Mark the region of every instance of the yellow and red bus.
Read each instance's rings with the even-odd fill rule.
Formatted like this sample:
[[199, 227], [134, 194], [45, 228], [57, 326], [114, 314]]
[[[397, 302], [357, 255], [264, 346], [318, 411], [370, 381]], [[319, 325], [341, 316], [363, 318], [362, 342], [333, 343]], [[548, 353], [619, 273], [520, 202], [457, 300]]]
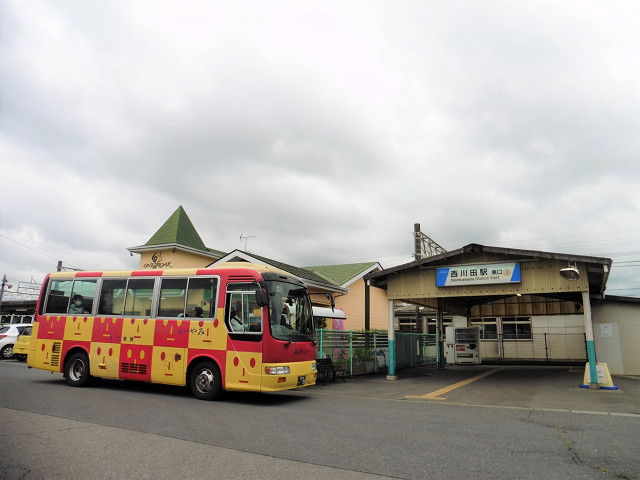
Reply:
[[196, 398], [207, 400], [215, 398], [223, 390], [269, 392], [291, 389], [316, 384], [314, 324], [308, 291], [301, 280], [273, 267], [243, 263], [227, 263], [215, 268], [189, 269], [52, 273], [46, 276], [38, 301], [28, 357], [29, 367], [62, 373], [70, 386], [84, 386], [94, 377], [99, 377], [188, 386]]

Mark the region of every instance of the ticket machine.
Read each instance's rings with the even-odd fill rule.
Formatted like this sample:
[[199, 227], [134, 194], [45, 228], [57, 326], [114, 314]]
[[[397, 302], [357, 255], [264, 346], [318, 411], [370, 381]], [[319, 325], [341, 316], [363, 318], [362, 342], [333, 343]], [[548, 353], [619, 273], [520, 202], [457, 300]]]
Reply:
[[451, 327], [446, 327], [447, 358], [447, 363], [452, 364], [481, 364], [479, 343], [480, 339], [480, 332], [478, 327], [455, 328]]

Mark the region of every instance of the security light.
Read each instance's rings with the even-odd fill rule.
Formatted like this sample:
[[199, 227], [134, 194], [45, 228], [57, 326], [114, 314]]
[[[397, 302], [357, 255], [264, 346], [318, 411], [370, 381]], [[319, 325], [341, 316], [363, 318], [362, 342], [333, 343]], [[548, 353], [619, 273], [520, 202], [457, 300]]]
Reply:
[[560, 275], [564, 278], [568, 280], [574, 281], [579, 279], [580, 278], [580, 274], [578, 270], [576, 265], [572, 266], [570, 266], [560, 270]]

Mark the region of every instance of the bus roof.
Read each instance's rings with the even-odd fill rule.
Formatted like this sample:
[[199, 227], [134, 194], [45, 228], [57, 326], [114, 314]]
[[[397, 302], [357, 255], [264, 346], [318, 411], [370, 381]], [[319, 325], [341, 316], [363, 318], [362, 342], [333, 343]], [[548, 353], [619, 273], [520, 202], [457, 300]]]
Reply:
[[211, 268], [181, 268], [161, 270], [140, 270], [86, 271], [58, 272], [54, 272], [50, 274], [50, 278], [102, 277], [159, 276], [178, 276], [201, 275], [214, 275], [217, 271], [224, 270], [228, 270], [255, 271], [259, 273], [272, 273], [284, 275], [291, 277], [292, 275], [288, 272], [268, 265], [256, 264], [245, 262], [226, 262]]

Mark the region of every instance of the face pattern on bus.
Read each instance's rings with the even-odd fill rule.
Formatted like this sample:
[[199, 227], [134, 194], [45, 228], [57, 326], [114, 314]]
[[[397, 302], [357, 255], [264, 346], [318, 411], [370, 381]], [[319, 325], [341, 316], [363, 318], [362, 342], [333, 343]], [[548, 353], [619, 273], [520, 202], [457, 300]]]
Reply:
[[189, 328], [190, 322], [181, 320], [168, 320], [157, 320], [155, 327], [154, 345], [171, 347], [186, 348], [189, 342]]
[[92, 331], [94, 320], [92, 317], [67, 317], [64, 333], [64, 340], [91, 341], [92, 337]]
[[152, 346], [148, 345], [122, 345], [120, 352], [120, 378], [133, 380], [146, 381], [150, 380], [152, 356]]
[[48, 339], [56, 339], [60, 340], [64, 337], [65, 327], [65, 320], [68, 318], [64, 316], [48, 316], [40, 321], [41, 326], [38, 332], [39, 338]]
[[154, 329], [156, 322], [146, 319], [136, 318], [134, 319], [126, 319], [123, 324], [122, 335], [123, 336], [122, 343], [124, 344], [143, 345], [152, 345], [154, 340]]
[[184, 384], [185, 367], [186, 363], [184, 357], [184, 349], [161, 346], [159, 347], [153, 347], [153, 367], [151, 377], [151, 381], [160, 383], [179, 384]]
[[[34, 359], [37, 364], [41, 364], [47, 367], [55, 367], [59, 365], [59, 359], [60, 355], [59, 353], [60, 341], [45, 339], [37, 339], [34, 351]], [[58, 347], [57, 354], [54, 354], [54, 350], [57, 344]]]
[[97, 342], [91, 344], [91, 364], [92, 370], [95, 369], [95, 374], [101, 376], [112, 378], [118, 378], [119, 374], [119, 362], [121, 346], [115, 343], [101, 343]]
[[92, 336], [92, 342], [107, 342], [120, 343], [122, 339], [122, 332], [124, 320], [121, 318], [107, 318], [103, 317], [94, 321]]
[[194, 320], [190, 322], [188, 348], [201, 349], [226, 350], [227, 345], [227, 331], [222, 321], [220, 321], [221, 313], [215, 320], [199, 321]]
[[239, 388], [254, 390], [259, 390], [261, 382], [261, 370], [262, 366], [261, 353], [253, 352], [249, 352], [227, 351], [226, 374], [226, 383], [227, 387], [232, 386]]

